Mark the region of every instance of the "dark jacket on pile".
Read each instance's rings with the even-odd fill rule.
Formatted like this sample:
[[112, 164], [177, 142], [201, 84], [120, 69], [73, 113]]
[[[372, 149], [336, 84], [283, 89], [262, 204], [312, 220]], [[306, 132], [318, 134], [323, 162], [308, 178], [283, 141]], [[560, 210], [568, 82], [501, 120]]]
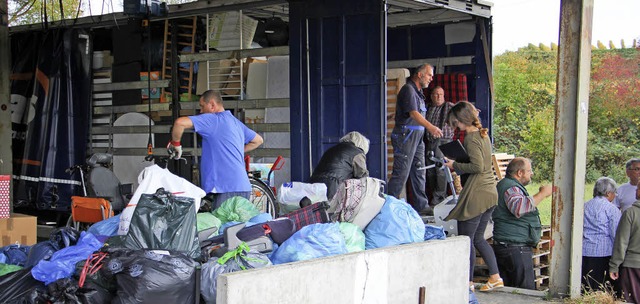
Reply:
[[366, 157], [364, 151], [351, 142], [341, 142], [327, 150], [323, 155], [320, 161], [314, 170], [310, 180], [311, 183], [325, 183], [327, 186], [327, 198], [330, 199], [334, 196], [340, 183], [348, 179], [366, 177], [368, 176], [368, 171], [366, 168]]

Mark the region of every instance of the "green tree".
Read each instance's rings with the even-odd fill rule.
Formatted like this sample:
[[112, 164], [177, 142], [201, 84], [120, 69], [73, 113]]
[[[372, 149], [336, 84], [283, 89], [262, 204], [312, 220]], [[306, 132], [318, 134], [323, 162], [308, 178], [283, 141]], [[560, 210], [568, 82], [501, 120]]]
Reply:
[[528, 126], [522, 132], [523, 144], [522, 142], [521, 153], [522, 155], [530, 158], [535, 168], [537, 180], [551, 180], [553, 177], [554, 131], [555, 111], [553, 105], [548, 105], [538, 111], [531, 113], [525, 122]]
[[[494, 79], [496, 88], [495, 107], [493, 128], [495, 151], [504, 152], [531, 157], [534, 163], [537, 178], [550, 180], [553, 175], [553, 146], [555, 115], [557, 51], [530, 45], [515, 52], [506, 52], [494, 58]], [[640, 49], [633, 48], [611, 49], [593, 49], [592, 56], [592, 73], [590, 87], [587, 157], [587, 180], [591, 182], [601, 176], [609, 176], [621, 182], [626, 180], [623, 165], [630, 157], [640, 157]]]
[[[55, 21], [65, 19], [71, 19], [83, 14], [80, 6], [81, 0], [40, 1], [32, 0], [8, 0], [9, 12], [9, 24], [12, 26], [19, 25], [40, 23], [45, 21], [44, 18], [46, 12], [48, 22], [49, 21]], [[62, 8], [60, 5], [62, 2]]]
[[493, 124], [495, 137], [495, 151], [513, 153], [522, 155], [524, 140], [523, 135], [527, 132], [529, 127], [527, 120], [529, 116], [554, 104], [555, 96], [555, 68], [554, 63], [557, 57], [556, 52], [546, 51], [541, 51], [537, 48], [526, 47], [514, 52], [507, 52], [494, 58], [494, 78], [496, 89], [494, 120]]

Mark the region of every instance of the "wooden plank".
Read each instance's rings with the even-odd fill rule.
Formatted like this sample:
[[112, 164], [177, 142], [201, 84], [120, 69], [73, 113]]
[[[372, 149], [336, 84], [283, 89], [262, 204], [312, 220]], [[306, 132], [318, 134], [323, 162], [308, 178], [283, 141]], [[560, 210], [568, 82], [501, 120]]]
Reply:
[[208, 52], [202, 53], [178, 55], [180, 62], [191, 62], [208, 61], [226, 59], [239, 59], [251, 57], [271, 56], [282, 55], [289, 55], [289, 46], [279, 46], [277, 47], [273, 47], [253, 49], [249, 49], [225, 51]]
[[506, 169], [508, 165], [508, 164], [515, 156], [510, 154], [502, 153], [495, 153], [493, 154], [492, 155], [492, 159], [494, 174], [496, 178], [496, 180], [500, 180], [504, 178], [506, 175]]

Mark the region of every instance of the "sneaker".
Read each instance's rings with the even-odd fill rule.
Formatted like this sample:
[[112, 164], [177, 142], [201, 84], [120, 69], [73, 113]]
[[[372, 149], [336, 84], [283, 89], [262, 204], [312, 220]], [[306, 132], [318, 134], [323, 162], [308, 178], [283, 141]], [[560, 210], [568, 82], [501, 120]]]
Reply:
[[503, 279], [501, 277], [500, 279], [494, 282], [488, 281], [482, 286], [481, 287], [479, 290], [483, 292], [491, 291], [495, 289], [504, 287]]

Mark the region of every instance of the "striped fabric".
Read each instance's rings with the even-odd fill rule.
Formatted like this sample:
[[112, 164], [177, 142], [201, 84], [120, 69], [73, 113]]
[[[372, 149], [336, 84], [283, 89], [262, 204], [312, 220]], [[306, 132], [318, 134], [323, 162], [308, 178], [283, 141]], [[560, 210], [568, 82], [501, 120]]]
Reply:
[[445, 95], [445, 100], [450, 101], [454, 103], [465, 100], [468, 101], [467, 82], [467, 78], [466, 74], [460, 73], [454, 73], [450, 74], [438, 74], [434, 75], [433, 79], [429, 85], [429, 87], [424, 90], [426, 96], [430, 96], [426, 94], [430, 92], [435, 86], [439, 86], [443, 88]]
[[325, 223], [329, 222], [329, 217], [327, 211], [329, 207], [328, 202], [320, 202], [305, 207], [292, 212], [283, 216], [289, 218], [294, 221], [296, 231], [300, 230], [304, 226], [317, 223]]

